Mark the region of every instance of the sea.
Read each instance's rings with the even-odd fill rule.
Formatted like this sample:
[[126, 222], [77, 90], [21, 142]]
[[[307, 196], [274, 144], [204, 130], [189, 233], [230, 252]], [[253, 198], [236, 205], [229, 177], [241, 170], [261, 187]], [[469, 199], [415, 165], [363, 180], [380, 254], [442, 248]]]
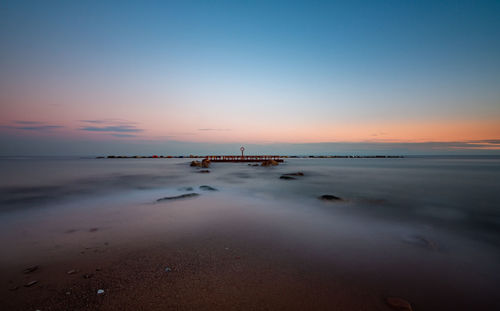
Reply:
[[[168, 240], [170, 236], [201, 234], [206, 230], [224, 229], [227, 235], [243, 230], [261, 240], [276, 240], [276, 249], [293, 249], [313, 262], [320, 261], [334, 269], [346, 269], [384, 287], [383, 283], [392, 284], [386, 288], [408, 288], [402, 294], [419, 297], [432, 296], [436, 299], [461, 300], [472, 307], [476, 304], [498, 306], [493, 294], [500, 289], [500, 157], [490, 156], [409, 156], [402, 158], [287, 158], [281, 165], [270, 167], [254, 166], [247, 163], [212, 163], [207, 174], [189, 164], [191, 159], [182, 158], [134, 159], [99, 159], [92, 157], [0, 157], [0, 266], [6, 270], [13, 262], [31, 264], [35, 259], [45, 260], [68, 253], [79, 247], [92, 244], [96, 237], [88, 232], [104, 235], [110, 242], [125, 246], [132, 241]], [[333, 195], [341, 200], [321, 200], [322, 195]], [[185, 198], [158, 200], [193, 193], [197, 194]]]

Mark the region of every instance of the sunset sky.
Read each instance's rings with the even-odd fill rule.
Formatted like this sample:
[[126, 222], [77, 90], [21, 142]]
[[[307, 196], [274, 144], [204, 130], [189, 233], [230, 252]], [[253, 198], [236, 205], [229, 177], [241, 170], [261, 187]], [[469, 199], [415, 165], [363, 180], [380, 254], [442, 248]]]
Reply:
[[253, 152], [322, 153], [377, 152], [426, 153], [473, 152], [500, 153], [500, 1], [180, 1], [4, 1], [0, 1], [0, 155], [93, 155], [101, 152], [135, 154], [147, 152], [180, 154], [229, 152], [239, 145], [254, 146]]

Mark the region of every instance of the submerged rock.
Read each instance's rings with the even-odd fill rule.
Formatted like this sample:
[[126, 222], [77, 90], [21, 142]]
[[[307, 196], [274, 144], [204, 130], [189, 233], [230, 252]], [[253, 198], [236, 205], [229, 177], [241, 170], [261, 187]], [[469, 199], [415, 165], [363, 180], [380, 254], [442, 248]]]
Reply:
[[191, 167], [195, 167], [208, 168], [210, 167], [211, 161], [207, 159], [203, 159], [200, 163], [200, 161], [193, 160], [190, 164]]
[[210, 173], [210, 170], [200, 170], [199, 173]]
[[210, 191], [218, 191], [218, 189], [212, 187], [207, 185], [203, 185], [199, 187], [201, 189], [199, 190]]
[[273, 160], [266, 160], [262, 162], [261, 165], [262, 166], [276, 166], [280, 164], [277, 161]]
[[291, 173], [283, 174], [283, 176], [304, 176], [304, 173], [302, 172], [294, 172], [296, 173]]
[[290, 176], [286, 175], [282, 175], [281, 177], [280, 175], [280, 179], [287, 180], [294, 180], [297, 178]]
[[343, 201], [343, 199], [334, 195], [330, 195], [326, 194], [328, 195], [323, 195], [319, 197], [320, 200], [327, 201]]
[[157, 202], [167, 201], [172, 200], [188, 198], [195, 197], [199, 195], [198, 193], [186, 193], [188, 194], [184, 194], [176, 196], [166, 197], [158, 199]]
[[201, 167], [204, 168], [209, 168], [211, 163], [211, 161], [207, 159], [203, 159], [201, 163]]
[[193, 160], [190, 164], [191, 167], [201, 167], [202, 165], [203, 164], [199, 161]]
[[387, 298], [386, 299], [386, 303], [391, 307], [396, 310], [403, 311], [411, 311], [413, 310], [410, 303], [404, 299], [397, 297], [389, 297]]

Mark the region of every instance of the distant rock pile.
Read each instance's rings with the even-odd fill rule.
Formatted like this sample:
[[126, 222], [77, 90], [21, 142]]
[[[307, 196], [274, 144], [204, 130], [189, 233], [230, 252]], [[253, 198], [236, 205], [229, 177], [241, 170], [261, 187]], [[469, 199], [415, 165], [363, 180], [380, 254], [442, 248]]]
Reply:
[[204, 159], [200, 162], [195, 160], [190, 163], [190, 166], [193, 167], [209, 168], [211, 163], [210, 160], [206, 159]]
[[266, 160], [261, 163], [261, 166], [266, 166], [264, 167], [271, 166], [276, 166], [280, 164], [277, 161], [273, 160]]

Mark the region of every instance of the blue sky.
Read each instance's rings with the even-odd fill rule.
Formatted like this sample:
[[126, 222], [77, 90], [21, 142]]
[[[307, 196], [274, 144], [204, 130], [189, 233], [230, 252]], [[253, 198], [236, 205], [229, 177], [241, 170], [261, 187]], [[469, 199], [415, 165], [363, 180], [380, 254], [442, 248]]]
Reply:
[[[365, 143], [367, 147], [374, 143], [443, 143], [443, 150], [449, 151], [447, 143], [463, 143], [499, 139], [500, 130], [500, 1], [139, 1], [135, 2], [119, 1], [3, 1], [0, 5], [0, 110], [0, 142], [25, 141], [54, 141], [53, 153], [64, 153], [64, 141], [85, 141], [90, 154], [104, 140], [123, 147], [151, 141], [151, 146], [167, 146], [177, 142], [201, 145], [205, 143], [230, 144], [250, 144]], [[4, 148], [14, 153], [27, 151], [13, 148], [12, 144]], [[20, 122], [36, 122], [36, 126], [20, 126]], [[100, 124], [85, 123], [81, 120], [95, 120]]]

